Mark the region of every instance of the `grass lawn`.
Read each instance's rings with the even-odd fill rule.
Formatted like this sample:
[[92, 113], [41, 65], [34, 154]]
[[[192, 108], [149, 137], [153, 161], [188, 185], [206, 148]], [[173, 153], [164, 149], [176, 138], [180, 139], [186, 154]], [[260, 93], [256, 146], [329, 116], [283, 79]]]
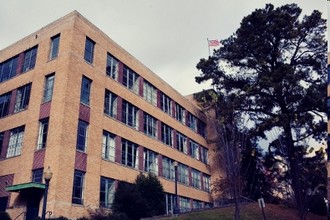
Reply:
[[[193, 212], [187, 213], [176, 217], [172, 217], [162, 218], [160, 219], [169, 220], [230, 220], [234, 219], [234, 205], [229, 207], [221, 208], [217, 208], [205, 211]], [[265, 211], [265, 215], [267, 220], [300, 220], [296, 210], [280, 205], [266, 204]], [[251, 204], [245, 204], [241, 209], [240, 215], [242, 220], [263, 220], [262, 211], [257, 203]], [[325, 220], [328, 219], [324, 216], [319, 216], [309, 213], [307, 216], [307, 220]]]

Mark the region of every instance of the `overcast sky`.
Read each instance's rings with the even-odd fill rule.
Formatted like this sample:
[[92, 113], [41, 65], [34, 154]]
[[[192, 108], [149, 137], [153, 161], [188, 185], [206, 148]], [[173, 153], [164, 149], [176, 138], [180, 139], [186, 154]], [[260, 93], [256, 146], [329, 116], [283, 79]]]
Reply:
[[267, 0], [233, 0], [229, 1], [219, 0], [92, 0], [0, 0], [0, 50], [6, 47], [74, 10], [76, 10], [89, 20], [116, 42], [150, 69], [182, 94], [186, 95], [209, 88], [208, 84], [198, 85], [193, 78], [198, 75], [196, 65], [200, 59], [208, 56], [207, 38], [212, 39], [225, 39], [235, 32], [244, 16], [248, 15], [257, 8], [264, 8], [265, 4], [271, 2], [276, 6], [294, 2], [298, 4], [303, 10], [302, 14], [310, 14], [315, 8], [323, 13], [325, 19], [329, 17], [327, 13], [330, 3], [325, 0]]

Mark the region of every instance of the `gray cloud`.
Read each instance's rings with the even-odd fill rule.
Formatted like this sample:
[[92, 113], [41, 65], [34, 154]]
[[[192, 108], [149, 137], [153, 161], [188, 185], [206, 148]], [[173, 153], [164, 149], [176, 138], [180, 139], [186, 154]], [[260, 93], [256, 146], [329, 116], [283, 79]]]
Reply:
[[[262, 8], [270, 0], [252, 0], [248, 1], [238, 0], [229, 1], [209, 0], [196, 0], [192, 1], [182, 0], [141, 0], [137, 1], [131, 0], [100, 0], [96, 1], [82, 0], [59, 0], [55, 1], [47, 0], [32, 0], [28, 1], [14, 0], [9, 1], [0, 0], [1, 5], [0, 12], [0, 48], [4, 48], [31, 33], [74, 10], [78, 11], [120, 45], [163, 79], [184, 95], [199, 91], [204, 88], [208, 88], [209, 84], [197, 85], [193, 78], [199, 74], [195, 67], [200, 58], [208, 56], [207, 38], [223, 39], [229, 37], [238, 27], [243, 17], [249, 14], [256, 8]], [[294, 0], [303, 10], [303, 14], [308, 14], [315, 9], [322, 11], [326, 17], [329, 3], [325, 0]], [[277, 0], [273, 5], [278, 6], [291, 2], [286, 0]]]

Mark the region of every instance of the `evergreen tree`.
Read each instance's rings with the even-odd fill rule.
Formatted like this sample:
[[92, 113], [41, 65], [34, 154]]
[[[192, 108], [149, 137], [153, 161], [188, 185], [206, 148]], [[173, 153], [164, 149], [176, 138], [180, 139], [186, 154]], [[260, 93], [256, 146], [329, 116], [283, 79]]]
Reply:
[[315, 10], [309, 15], [301, 17], [301, 9], [295, 4], [289, 4], [276, 8], [271, 4], [267, 4], [265, 8], [256, 10], [242, 20], [240, 27], [233, 35], [222, 41], [222, 47], [215, 51], [213, 55], [207, 59], [201, 59], [197, 66], [201, 73], [195, 80], [199, 83], [211, 79], [219, 101], [231, 98], [233, 110], [243, 118], [248, 118], [250, 122], [248, 128], [256, 137], [267, 138], [266, 133], [276, 128], [280, 131], [278, 135], [282, 136], [281, 155], [288, 165], [287, 177], [294, 193], [293, 194], [300, 218], [304, 220], [307, 207], [307, 193], [305, 181], [302, 175], [304, 169], [303, 164], [304, 153], [307, 146], [303, 140], [310, 138], [320, 141], [326, 138], [326, 89], [327, 43], [325, 39], [326, 21], [321, 17], [321, 13]]

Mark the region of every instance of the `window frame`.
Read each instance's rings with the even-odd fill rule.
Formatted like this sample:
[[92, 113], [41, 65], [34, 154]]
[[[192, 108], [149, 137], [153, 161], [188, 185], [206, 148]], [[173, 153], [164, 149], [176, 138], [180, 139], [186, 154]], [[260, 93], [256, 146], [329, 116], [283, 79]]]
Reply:
[[136, 94], [140, 93], [139, 92], [139, 80], [140, 76], [134, 71], [127, 66], [125, 64], [123, 68], [123, 73], [122, 84], [127, 88], [132, 91]]
[[38, 168], [40, 169], [36, 169], [32, 170], [32, 174], [31, 179], [32, 182], [41, 183], [43, 182], [43, 168]]
[[155, 106], [157, 105], [157, 90], [155, 86], [154, 86], [149, 82], [145, 80], [143, 82], [143, 98], [150, 103]]
[[115, 161], [115, 157], [116, 141], [115, 142], [116, 135], [113, 134], [105, 130], [103, 130], [103, 136], [102, 153], [102, 158], [106, 160], [114, 162]]
[[177, 103], [175, 103], [175, 119], [183, 124], [186, 124], [186, 111], [182, 106]]
[[24, 57], [23, 61], [22, 70], [23, 73], [28, 71], [34, 69], [37, 57], [37, 54], [38, 46], [35, 46], [25, 51], [24, 52]]
[[174, 181], [175, 179], [175, 173], [174, 160], [170, 158], [163, 156], [162, 159], [162, 174], [163, 174], [162, 176], [167, 179], [172, 180]]
[[200, 153], [199, 151], [200, 145], [196, 142], [192, 140], [189, 140], [189, 152], [190, 156], [194, 158], [195, 159], [200, 160]]
[[32, 83], [28, 83], [30, 84], [27, 84], [18, 88], [17, 87], [16, 93], [14, 109], [14, 113], [17, 113], [26, 110], [29, 104], [31, 91]]
[[49, 118], [46, 118], [39, 121], [39, 123], [38, 141], [37, 142], [37, 150], [43, 149], [46, 148], [48, 135], [49, 125]]
[[134, 128], [134, 129], [138, 129], [139, 123], [139, 109], [134, 105], [130, 103], [125, 100], [123, 100], [122, 103], [122, 117], [121, 121], [128, 126]]
[[117, 107], [118, 101], [117, 103], [118, 97], [118, 96], [110, 91], [106, 89], [105, 88], [104, 105], [104, 114], [105, 114], [113, 118], [116, 118], [117, 116]]
[[[83, 202], [84, 196], [85, 172], [78, 170], [74, 170], [73, 182], [72, 195], [72, 203], [74, 204], [78, 204], [82, 205], [84, 201]], [[80, 184], [76, 185], [76, 183], [79, 181]]]
[[161, 140], [164, 144], [172, 147], [173, 145], [173, 128], [172, 128], [166, 124], [162, 122], [161, 125]]
[[84, 60], [89, 63], [92, 64], [93, 64], [94, 59], [94, 55], [95, 45], [96, 44], [93, 40], [86, 36], [85, 45], [84, 56]]
[[8, 116], [9, 114], [10, 105], [12, 92], [11, 91], [4, 94], [0, 95], [0, 118], [2, 118]]
[[90, 98], [91, 92], [92, 80], [85, 76], [82, 76], [81, 86], [80, 103], [84, 104], [88, 106], [90, 105]]
[[143, 128], [144, 134], [153, 138], [156, 138], [158, 134], [158, 130], [157, 119], [150, 115], [144, 112], [143, 116], [144, 120]]
[[[113, 204], [116, 188], [116, 181], [113, 179], [101, 176], [100, 183], [100, 195], [99, 199], [100, 203], [100, 207], [111, 209]], [[104, 202], [103, 200], [104, 198]]]
[[143, 156], [144, 166], [143, 168], [146, 172], [155, 174], [157, 176], [159, 175], [158, 162], [158, 153], [155, 152], [146, 148], [144, 148]]
[[160, 107], [162, 111], [170, 115], [171, 117], [172, 115], [172, 99], [168, 96], [165, 94], [161, 92], [160, 97]]
[[60, 34], [58, 34], [52, 37], [51, 38], [50, 49], [49, 56], [49, 60], [52, 60], [57, 58], [58, 56], [60, 40]]
[[113, 55], [108, 52], [107, 55], [106, 71], [106, 75], [115, 80], [118, 80], [119, 66], [119, 60], [113, 56]]
[[85, 121], [78, 119], [77, 133], [76, 150], [80, 151], [85, 152], [87, 151], [88, 135], [89, 123]]
[[121, 160], [121, 164], [132, 168], [137, 169], [139, 168], [139, 146], [136, 144], [132, 142], [125, 139], [122, 139], [122, 151]]
[[6, 156], [6, 158], [9, 158], [21, 155], [21, 152], [24, 139], [25, 126], [21, 126], [10, 130], [10, 134], [8, 146]]
[[183, 153], [188, 154], [188, 148], [187, 137], [181, 133], [177, 131], [176, 134], [177, 138], [176, 136], [177, 148], [178, 150]]
[[54, 86], [55, 80], [55, 73], [52, 73], [45, 76], [44, 88], [43, 99], [43, 103], [48, 102], [52, 100]]

